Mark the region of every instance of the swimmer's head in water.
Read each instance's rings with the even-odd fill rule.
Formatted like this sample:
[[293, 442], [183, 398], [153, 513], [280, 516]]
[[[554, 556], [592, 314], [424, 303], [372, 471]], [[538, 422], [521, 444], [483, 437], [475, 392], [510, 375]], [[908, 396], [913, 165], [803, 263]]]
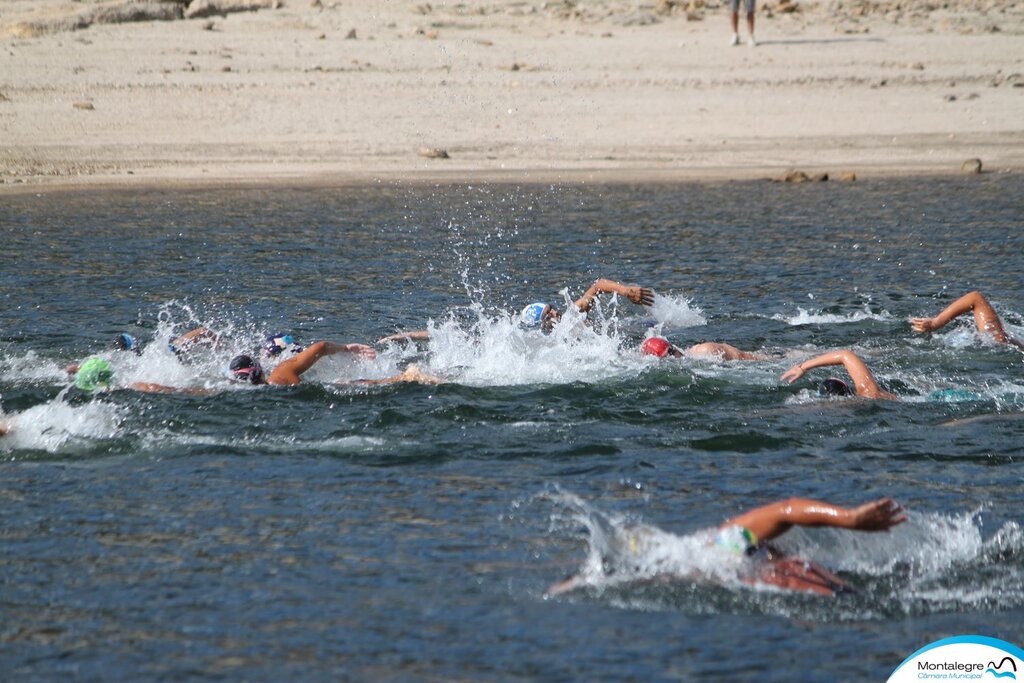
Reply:
[[652, 355], [661, 358], [668, 356], [677, 357], [682, 355], [679, 350], [665, 339], [660, 337], [652, 337], [644, 341], [641, 348], [642, 352], [647, 355]]
[[228, 376], [232, 379], [242, 381], [246, 381], [255, 384], [260, 384], [264, 382], [263, 369], [257, 360], [247, 355], [238, 355], [231, 360], [228, 369]]
[[541, 325], [544, 318], [544, 314], [549, 307], [546, 303], [533, 303], [528, 305], [521, 311], [520, 320], [523, 324], [529, 327], [536, 327]]
[[715, 544], [728, 550], [738, 555], [753, 555], [757, 550], [758, 540], [755, 534], [746, 528], [738, 526], [729, 526], [719, 530], [716, 535]]
[[841, 379], [832, 377], [825, 380], [819, 384], [818, 389], [819, 396], [835, 396], [846, 397], [855, 395], [855, 393], [849, 385]]
[[111, 340], [110, 347], [113, 349], [120, 351], [131, 351], [137, 354], [141, 354], [141, 348], [137, 339], [126, 333], [120, 333]]
[[75, 377], [75, 385], [78, 389], [89, 392], [108, 388], [113, 378], [113, 372], [108, 362], [101, 358], [90, 358], [81, 364]]
[[266, 337], [262, 347], [265, 353], [271, 357], [275, 357], [287, 350], [296, 353], [302, 350], [302, 347], [298, 346], [291, 335], [283, 334], [279, 333]]

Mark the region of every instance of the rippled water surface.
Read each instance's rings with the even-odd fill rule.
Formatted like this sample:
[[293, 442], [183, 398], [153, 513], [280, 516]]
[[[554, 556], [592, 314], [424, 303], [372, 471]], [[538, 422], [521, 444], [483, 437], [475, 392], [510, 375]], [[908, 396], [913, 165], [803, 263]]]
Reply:
[[[968, 317], [930, 336], [911, 333], [908, 318], [933, 314], [967, 290], [985, 291], [1012, 334], [1024, 338], [1024, 176], [987, 176], [877, 180], [795, 186], [759, 183], [618, 186], [373, 186], [364, 188], [70, 193], [0, 196], [0, 404], [11, 433], [0, 439], [0, 669], [12, 680], [628, 680], [883, 680], [906, 656], [931, 640], [969, 632], [1024, 642], [1024, 357], [977, 335]], [[780, 545], [832, 568], [859, 590], [838, 598], [807, 597], [744, 584], [705, 541], [708, 528], [747, 508], [794, 495], [850, 505], [885, 495], [904, 504], [911, 520], [888, 535], [796, 529]], [[336, 356], [318, 362], [299, 387], [242, 387], [223, 378], [225, 363], [272, 332], [289, 332], [299, 341], [372, 342], [386, 334], [423, 328], [434, 331], [430, 343], [378, 345], [375, 361]], [[837, 347], [855, 349], [900, 402], [817, 398], [824, 369], [784, 387], [778, 377], [798, 361]], [[600, 276], [653, 287], [658, 297], [650, 310], [605, 295], [587, 325], [571, 314], [547, 336], [518, 326], [517, 311], [532, 300], [562, 304]], [[770, 358], [746, 364], [691, 358], [659, 362], [636, 351], [655, 332], [679, 345], [722, 340]], [[93, 355], [109, 359], [119, 388], [95, 397], [70, 389], [65, 366]], [[221, 344], [184, 365], [167, 350], [166, 339], [199, 325], [218, 331]], [[393, 375], [412, 363], [446, 384], [370, 386], [352, 381]], [[579, 570], [591, 579], [585, 589], [545, 599], [549, 584]], [[204, 389], [202, 394], [145, 394], [122, 388], [137, 381]], [[140, 356], [104, 348], [122, 330], [143, 340]]]

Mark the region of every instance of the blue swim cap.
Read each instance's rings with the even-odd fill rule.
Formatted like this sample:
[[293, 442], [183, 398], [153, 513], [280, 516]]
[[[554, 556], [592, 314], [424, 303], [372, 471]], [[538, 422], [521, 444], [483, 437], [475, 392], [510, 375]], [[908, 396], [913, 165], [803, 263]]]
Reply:
[[111, 342], [110, 347], [116, 350], [123, 351], [132, 351], [136, 353], [142, 353], [137, 340], [132, 336], [126, 333], [119, 333]]
[[533, 327], [539, 326], [543, 320], [543, 313], [548, 304], [540, 303], [532, 303], [524, 308], [519, 316], [522, 323], [528, 326]]
[[301, 347], [297, 347], [292, 336], [290, 335], [278, 333], [278, 334], [269, 335], [265, 340], [263, 344], [263, 350], [270, 356], [276, 356], [291, 347], [294, 352], [301, 351]]

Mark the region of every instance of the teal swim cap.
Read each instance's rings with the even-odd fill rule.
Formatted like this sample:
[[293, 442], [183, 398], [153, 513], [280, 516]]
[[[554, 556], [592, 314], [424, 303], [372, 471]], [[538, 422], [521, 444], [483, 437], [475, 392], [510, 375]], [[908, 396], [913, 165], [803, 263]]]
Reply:
[[113, 378], [113, 372], [108, 362], [101, 358], [90, 358], [80, 366], [75, 378], [75, 386], [80, 389], [89, 392], [108, 388], [110, 383]]
[[968, 390], [952, 388], [934, 391], [927, 396], [928, 401], [945, 402], [980, 401], [986, 398], [982, 395]]

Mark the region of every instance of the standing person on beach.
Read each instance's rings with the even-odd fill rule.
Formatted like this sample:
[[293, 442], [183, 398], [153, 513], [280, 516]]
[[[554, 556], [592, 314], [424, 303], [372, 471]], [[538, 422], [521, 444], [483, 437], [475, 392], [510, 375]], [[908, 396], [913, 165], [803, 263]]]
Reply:
[[[750, 47], [756, 47], [757, 43], [754, 36], [754, 26], [755, 4], [756, 0], [743, 0], [744, 9], [746, 13], [746, 20], [748, 31], [748, 36], [747, 45]], [[732, 36], [730, 40], [730, 46], [738, 46], [740, 42], [739, 31], [739, 16], [738, 12], [740, 0], [730, 0]]]

